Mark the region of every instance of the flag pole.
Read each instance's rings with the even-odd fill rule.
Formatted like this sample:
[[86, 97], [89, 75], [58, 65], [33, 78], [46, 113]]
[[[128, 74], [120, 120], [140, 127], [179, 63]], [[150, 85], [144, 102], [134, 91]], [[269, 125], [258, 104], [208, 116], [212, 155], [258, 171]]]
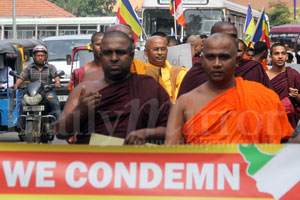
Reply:
[[174, 3], [172, 7], [173, 7], [174, 15], [174, 23], [175, 37], [176, 41], [177, 39], [177, 32], [176, 19], [176, 7], [175, 9], [176, 5], [175, 6], [176, 2], [174, 1], [173, 0]]
[[148, 37], [143, 26], [141, 26], [142, 28], [142, 32], [145, 36], [145, 37], [147, 41]]

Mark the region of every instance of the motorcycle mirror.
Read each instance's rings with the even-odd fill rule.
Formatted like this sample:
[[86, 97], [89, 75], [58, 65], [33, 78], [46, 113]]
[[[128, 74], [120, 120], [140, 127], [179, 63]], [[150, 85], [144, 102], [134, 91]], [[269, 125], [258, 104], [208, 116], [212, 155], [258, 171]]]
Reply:
[[67, 65], [71, 65], [71, 55], [66, 55], [66, 59]]
[[9, 75], [19, 78], [21, 77], [16, 73], [18, 72], [15, 71], [11, 71], [10, 70]]
[[65, 73], [63, 70], [58, 70], [56, 73], [55, 77], [59, 77], [58, 76], [60, 77], [66, 74]]

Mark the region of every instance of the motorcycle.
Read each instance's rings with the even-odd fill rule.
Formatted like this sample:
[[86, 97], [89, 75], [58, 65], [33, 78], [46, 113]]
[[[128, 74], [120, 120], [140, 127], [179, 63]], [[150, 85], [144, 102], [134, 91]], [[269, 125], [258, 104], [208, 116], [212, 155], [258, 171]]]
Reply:
[[[54, 123], [57, 119], [52, 115], [48, 114], [50, 110], [48, 103], [48, 99], [55, 98], [52, 96], [46, 96], [47, 92], [51, 91], [54, 88], [54, 84], [46, 85], [42, 84], [39, 80], [34, 82], [30, 82], [25, 88], [25, 90], [23, 93], [23, 103], [22, 107], [24, 114], [19, 116], [18, 120], [20, 125], [20, 130], [19, 135], [20, 139], [25, 141], [28, 143], [51, 143], [54, 138], [53, 129], [54, 131]], [[58, 71], [54, 77], [65, 75], [64, 71]], [[20, 78], [14, 71], [11, 71], [10, 75]], [[25, 121], [25, 123], [20, 123], [23, 122]]]

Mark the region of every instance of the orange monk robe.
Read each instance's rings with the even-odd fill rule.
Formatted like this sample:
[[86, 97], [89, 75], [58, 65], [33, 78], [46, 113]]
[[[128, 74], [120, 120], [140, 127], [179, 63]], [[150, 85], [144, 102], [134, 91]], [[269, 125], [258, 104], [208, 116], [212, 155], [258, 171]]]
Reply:
[[279, 143], [283, 139], [288, 139], [294, 131], [290, 124], [284, 109], [277, 94], [271, 90], [258, 83], [244, 80], [240, 77], [236, 77], [236, 86], [223, 93], [207, 105], [187, 122], [184, 125], [183, 135], [187, 144], [197, 144], [206, 143], [210, 144], [217, 143]]
[[131, 67], [131, 72], [134, 73], [141, 74], [145, 74], [145, 68], [146, 64], [143, 62], [135, 58], [134, 57]]
[[144, 71], [136, 72], [139, 74], [145, 74], [150, 76], [160, 83], [169, 95], [170, 99], [170, 101], [174, 104], [178, 95], [179, 88], [184, 77], [187, 73], [188, 71], [185, 67], [181, 66], [172, 66], [167, 60], [165, 66], [166, 67], [158, 67], [147, 62]]
[[243, 56], [243, 59], [246, 59], [251, 60], [246, 54]]
[[266, 72], [267, 70], [268, 72], [268, 68], [267, 65], [268, 61], [269, 60], [266, 59], [262, 60], [261, 64]]

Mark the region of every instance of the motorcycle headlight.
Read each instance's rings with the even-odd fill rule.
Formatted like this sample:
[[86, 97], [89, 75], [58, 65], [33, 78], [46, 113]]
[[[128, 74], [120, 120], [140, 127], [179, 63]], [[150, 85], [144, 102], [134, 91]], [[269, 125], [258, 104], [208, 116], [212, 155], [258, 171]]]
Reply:
[[24, 101], [28, 104], [32, 106], [32, 105], [36, 105], [40, 103], [42, 99], [42, 96], [39, 94], [34, 95], [36, 96], [31, 97], [27, 94], [25, 94], [24, 97]]

